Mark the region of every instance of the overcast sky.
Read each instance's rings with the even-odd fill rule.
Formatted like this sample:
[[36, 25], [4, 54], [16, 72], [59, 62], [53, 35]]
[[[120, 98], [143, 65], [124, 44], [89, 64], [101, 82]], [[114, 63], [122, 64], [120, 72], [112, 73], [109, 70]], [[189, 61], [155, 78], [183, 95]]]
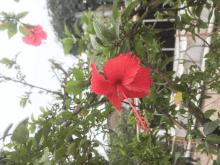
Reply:
[[[47, 59], [54, 59], [60, 62], [65, 64], [63, 66], [67, 71], [68, 67], [72, 67], [73, 63], [77, 63], [77, 59], [72, 56], [65, 56], [63, 50], [61, 43], [57, 42], [51, 25], [46, 6], [46, 0], [20, 0], [19, 4], [12, 0], [2, 0], [0, 3], [0, 12], [4, 11], [8, 13], [14, 11], [16, 15], [21, 12], [28, 11], [30, 12], [25, 18], [21, 19], [21, 22], [28, 23], [35, 25], [41, 25], [47, 34], [47, 39], [46, 44], [42, 44], [41, 46], [35, 47], [24, 43], [21, 38], [22, 34], [19, 32], [9, 40], [8, 38], [7, 31], [0, 31], [0, 45], [1, 50], [0, 55], [0, 59], [6, 57], [10, 59], [14, 58], [17, 53], [21, 52], [16, 61], [20, 64], [22, 73], [26, 75], [26, 81], [31, 84], [52, 90], [58, 90], [60, 85], [56, 77], [52, 78], [53, 73], [48, 71], [52, 69], [50, 67], [50, 63]], [[42, 94], [38, 94], [38, 90], [33, 90], [34, 92], [30, 98], [33, 104], [28, 104], [25, 108], [21, 108], [19, 104], [20, 100], [19, 96], [23, 95], [26, 90], [28, 93], [28, 87], [24, 89], [23, 85], [18, 84], [11, 82], [5, 83], [0, 83], [0, 101], [1, 105], [0, 116], [0, 132], [2, 136], [4, 129], [11, 123], [14, 124], [11, 130], [12, 131], [21, 120], [29, 116], [33, 113], [35, 118], [37, 118], [41, 112], [39, 108], [41, 106], [46, 107], [46, 105], [50, 107], [48, 103], [51, 103], [53, 99], [50, 95]], [[14, 69], [10, 70], [6, 69], [7, 68], [0, 63], [0, 73], [7, 76], [11, 77], [15, 77], [16, 73]], [[86, 60], [86, 54], [82, 58]], [[99, 151], [103, 154], [103, 149]], [[2, 145], [0, 142], [0, 148]]]

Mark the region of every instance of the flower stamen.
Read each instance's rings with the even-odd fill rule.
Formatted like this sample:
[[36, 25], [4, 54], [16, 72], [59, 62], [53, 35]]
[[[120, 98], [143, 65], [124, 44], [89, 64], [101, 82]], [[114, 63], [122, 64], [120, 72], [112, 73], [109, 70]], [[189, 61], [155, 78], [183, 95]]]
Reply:
[[147, 127], [149, 125], [148, 121], [146, 122], [147, 121], [144, 122], [140, 115], [135, 108], [131, 103], [124, 93], [123, 92], [120, 87], [118, 88], [122, 93], [123, 95], [126, 99], [134, 111], [136, 115], [139, 120], [140, 123], [143, 128], [144, 128], [145, 132], [149, 131]]

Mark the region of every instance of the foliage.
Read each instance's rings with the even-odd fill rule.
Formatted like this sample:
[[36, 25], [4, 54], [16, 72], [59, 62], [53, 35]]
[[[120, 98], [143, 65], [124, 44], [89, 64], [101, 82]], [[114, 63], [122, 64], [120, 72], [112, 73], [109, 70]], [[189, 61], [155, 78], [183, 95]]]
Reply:
[[[80, 37], [81, 39], [83, 31], [81, 23], [79, 25], [80, 19], [75, 15], [84, 12], [88, 12], [89, 8], [93, 10], [97, 9], [101, 4], [99, 3], [103, 2], [107, 3], [111, 3], [111, 1], [107, 0], [95, 1], [97, 0], [87, 0], [86, 2], [82, 1], [74, 0], [64, 0], [66, 1], [60, 0], [47, 0], [47, 7], [49, 11], [49, 16], [52, 18], [51, 23], [52, 25], [58, 41], [61, 41], [69, 35], [63, 32], [67, 30], [64, 29], [66, 29], [64, 25], [68, 28], [70, 32], [76, 39], [76, 41], [74, 42], [67, 41], [70, 46], [67, 49], [68, 51], [64, 51], [66, 53], [64, 54], [70, 53], [68, 54], [76, 55], [80, 54], [79, 49], [81, 42]], [[64, 45], [64, 49], [65, 50], [66, 50], [65, 47]]]
[[[211, 34], [213, 42], [209, 43], [198, 35], [196, 30], [207, 29], [207, 24], [201, 18], [201, 10], [206, 7], [211, 11], [208, 16], [208, 23], [214, 14], [218, 19], [220, 4], [218, 0], [209, 1], [183, 0], [155, 0], [148, 3], [144, 0], [136, 0], [126, 4], [123, 14], [118, 12], [117, 1], [113, 5], [112, 17], [103, 22], [94, 16], [92, 11], [83, 14], [79, 23], [86, 25], [85, 35], [80, 31], [74, 31], [75, 24], [75, 17], [68, 12], [68, 17], [65, 17], [66, 29], [63, 22], [62, 29], [58, 31], [59, 35], [63, 35], [64, 50], [68, 52], [71, 44], [78, 40], [78, 53], [89, 53], [88, 62], [84, 62], [78, 55], [79, 61], [77, 65], [67, 70], [63, 69], [62, 65], [55, 61], [50, 59], [52, 71], [55, 75], [57, 71], [61, 71], [63, 75], [57, 76], [61, 83], [61, 89], [53, 91], [29, 84], [25, 79], [25, 75], [20, 72], [20, 68], [15, 59], [3, 58], [0, 63], [11, 69], [16, 69], [17, 73], [15, 78], [8, 77], [0, 73], [0, 81], [12, 81], [29, 87], [29, 91], [22, 96], [20, 106], [25, 107], [27, 102], [31, 103], [29, 96], [33, 88], [40, 89], [39, 94], [44, 92], [52, 95], [56, 100], [50, 107], [40, 108], [42, 114], [36, 119], [31, 115], [31, 121], [23, 120], [13, 132], [9, 134], [12, 124], [7, 127], [1, 139], [4, 143], [4, 147], [0, 154], [0, 163], [21, 165], [26, 164], [32, 165], [45, 164], [70, 164], [79, 165], [91, 164], [98, 165], [104, 164], [100, 157], [96, 147], [103, 146], [102, 142], [95, 139], [97, 135], [108, 131], [103, 125], [110, 113], [115, 111], [107, 98], [97, 95], [90, 91], [91, 70], [90, 65], [94, 60], [100, 73], [106, 61], [116, 56], [120, 53], [126, 53], [131, 51], [140, 58], [141, 65], [152, 70], [150, 75], [153, 81], [149, 95], [141, 99], [140, 110], [151, 123], [155, 122], [154, 114], [161, 113], [163, 114], [159, 124], [148, 134], [141, 133], [135, 137], [135, 127], [130, 127], [129, 124], [136, 126], [135, 120], [132, 115], [128, 116], [128, 124], [126, 128], [120, 129], [127, 124], [119, 124], [117, 132], [125, 139], [114, 142], [117, 138], [113, 136], [112, 141], [117, 144], [120, 158], [113, 154], [114, 148], [109, 149], [111, 162], [119, 164], [128, 164], [137, 160], [139, 164], [168, 165], [172, 164], [179, 159], [181, 155], [175, 152], [175, 146], [169, 149], [168, 144], [173, 138], [168, 131], [176, 125], [187, 131], [186, 139], [195, 138], [198, 144], [197, 150], [204, 152], [208, 155], [213, 154], [217, 155], [214, 165], [220, 164], [219, 119], [213, 121], [209, 118], [216, 111], [212, 109], [203, 114], [200, 106], [203, 100], [211, 97], [204, 93], [208, 88], [220, 94], [219, 81], [220, 64], [219, 59], [220, 43], [219, 30]], [[142, 24], [143, 16], [134, 21], [131, 19], [143, 8], [146, 15], [156, 11], [155, 17], [160, 18], [175, 19], [173, 29], [184, 30], [192, 35], [193, 40], [197, 37], [204, 41], [205, 46], [209, 47], [209, 51], [205, 56], [205, 71], [195, 65], [191, 65], [188, 72], [176, 77], [174, 72], [167, 71], [166, 66], [175, 59], [169, 58], [162, 60], [162, 45], [155, 35], [164, 30]], [[19, 21], [28, 13], [23, 13], [18, 15], [1, 12], [1, 16], [5, 18], [1, 20], [0, 30], [8, 30], [9, 39], [17, 33], [17, 24], [21, 24], [27, 28], [32, 28]], [[171, 96], [181, 91], [182, 96], [179, 111]], [[186, 125], [180, 122], [176, 116], [186, 114], [188, 121]], [[198, 125], [203, 128], [203, 132], [192, 126], [195, 118]], [[5, 137], [11, 137], [11, 143], [5, 144]], [[175, 11], [185, 10], [184, 14], [176, 15]], [[161, 130], [165, 130], [165, 134], [161, 136], [157, 134]], [[128, 131], [134, 133], [129, 137], [125, 137]], [[62, 10], [54, 4], [58, 12]], [[172, 8], [165, 8], [168, 3]], [[156, 8], [163, 4], [162, 9]], [[70, 2], [64, 1], [71, 7]], [[57, 20], [63, 19], [58, 16]]]

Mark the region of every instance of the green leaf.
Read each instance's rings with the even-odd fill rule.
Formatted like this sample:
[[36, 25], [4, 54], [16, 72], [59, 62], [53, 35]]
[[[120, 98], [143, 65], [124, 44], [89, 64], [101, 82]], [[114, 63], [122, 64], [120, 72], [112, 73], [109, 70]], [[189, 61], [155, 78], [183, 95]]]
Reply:
[[7, 27], [8, 29], [7, 24], [0, 24], [0, 31], [3, 31], [7, 29]]
[[66, 106], [66, 110], [68, 110], [70, 106], [72, 99], [67, 99], [65, 103]]
[[150, 90], [150, 97], [153, 101], [155, 103], [157, 99], [157, 93], [155, 88], [153, 86]]
[[75, 21], [75, 32], [80, 38], [81, 36], [81, 34], [79, 30], [77, 25], [77, 21]]
[[180, 84], [173, 84], [175, 85], [170, 85], [170, 88], [176, 91], [183, 92], [187, 91], [186, 90], [184, 86]]
[[64, 26], [65, 34], [70, 37], [72, 36], [67, 27], [65, 23]]
[[97, 66], [102, 60], [104, 56], [103, 52], [101, 51], [103, 50], [96, 50], [93, 54], [90, 60], [90, 64], [94, 63], [93, 62], [94, 60]]
[[23, 26], [28, 29], [32, 29], [37, 28], [37, 26], [31, 25], [26, 24], [22, 23]]
[[119, 14], [117, 5], [118, 1], [119, 0], [116, 0], [113, 5], [113, 10], [112, 15], [115, 21], [119, 16], [121, 14]]
[[74, 147], [75, 143], [71, 143], [68, 147], [68, 154], [71, 155], [74, 153]]
[[30, 141], [29, 142], [27, 146], [27, 151], [30, 152], [31, 150], [32, 145], [33, 141], [32, 140]]
[[29, 35], [25, 29], [20, 25], [19, 27], [19, 31], [25, 36], [29, 37]]
[[6, 137], [7, 137], [8, 133], [13, 125], [13, 123], [9, 124], [9, 125], [6, 129], [3, 134], [3, 138], [2, 136], [3, 139], [3, 143], [4, 142]]
[[113, 27], [113, 34], [115, 37], [115, 38], [119, 39], [119, 31], [120, 21], [120, 17], [117, 18], [119, 19], [114, 20], [112, 17], [111, 20]]
[[43, 155], [39, 161], [39, 163], [41, 163], [45, 162], [49, 160], [49, 149], [47, 146], [44, 150], [44, 154]]
[[204, 145], [206, 144], [203, 143], [199, 144], [196, 148], [197, 152], [198, 151], [204, 148], [206, 146]]
[[86, 87], [85, 86], [85, 83], [80, 81], [75, 81], [71, 80], [65, 85], [66, 89], [66, 92], [69, 94], [75, 93], [73, 94], [77, 95], [82, 92], [82, 88]]
[[26, 144], [26, 140], [27, 141], [29, 136], [29, 132], [26, 125], [22, 124], [24, 125], [19, 126], [19, 127], [16, 132], [14, 132], [12, 137], [11, 138], [12, 141], [14, 141], [19, 144]]
[[65, 55], [68, 54], [71, 49], [73, 45], [76, 41], [76, 39], [74, 38], [65, 38], [60, 41], [64, 43], [64, 51]]
[[83, 71], [78, 69], [78, 68], [75, 67], [73, 70], [73, 75], [76, 79], [78, 81], [84, 81], [85, 79]]
[[167, 64], [174, 60], [174, 57], [169, 57], [171, 58], [168, 58], [162, 61], [162, 62], [159, 67], [161, 71], [167, 66]]
[[25, 17], [29, 12], [24, 12], [17, 14], [16, 18], [21, 19]]
[[216, 112], [217, 110], [212, 109], [210, 110], [205, 111], [204, 116], [206, 118], [208, 118], [212, 116], [212, 114]]
[[23, 109], [25, 107], [27, 102], [27, 98], [21, 98], [20, 105]]
[[102, 23], [96, 18], [93, 19], [93, 24], [96, 31], [98, 30], [102, 33], [99, 33], [105, 37], [105, 38], [109, 39], [110, 42], [114, 40], [115, 39], [116, 39], [113, 34], [107, 27], [102, 24], [104, 23]]
[[47, 140], [48, 134], [49, 134], [51, 129], [52, 123], [48, 122], [44, 125], [43, 129], [42, 133], [43, 133], [45, 140]]
[[38, 131], [35, 135], [35, 139], [38, 146], [41, 139], [42, 135], [42, 131], [44, 130], [41, 129], [39, 130]]
[[66, 151], [66, 149], [64, 148], [60, 148], [59, 150], [55, 151], [55, 160], [60, 160], [64, 155]]
[[206, 140], [205, 143], [205, 148], [210, 154], [211, 152], [211, 150]]
[[210, 134], [211, 133], [219, 126], [219, 122], [216, 120], [217, 121], [208, 122], [204, 124], [203, 131], [205, 134], [206, 135]]
[[81, 165], [85, 157], [85, 155], [81, 155], [83, 156], [80, 156], [77, 158], [76, 165]]
[[136, 1], [131, 2], [125, 9], [123, 13], [122, 18], [123, 20], [127, 20], [126, 19], [132, 10], [135, 6], [135, 5], [138, 1], [139, 0], [134, 0]]
[[201, 28], [205, 28], [204, 29], [208, 28], [208, 27], [207, 23], [204, 22], [203, 21], [199, 27]]
[[84, 42], [81, 38], [79, 41], [78, 51], [79, 55], [84, 52]]
[[17, 126], [14, 130], [14, 134], [15, 132], [16, 130], [17, 132], [17, 130], [20, 126], [24, 124], [24, 125], [28, 123], [29, 117], [28, 117], [24, 119], [17, 125]]
[[208, 141], [215, 144], [220, 144], [220, 139], [218, 135], [214, 134], [210, 134], [206, 136], [207, 141]]
[[96, 42], [95, 37], [95, 35], [92, 35], [90, 34], [91, 43], [94, 49], [96, 50], [100, 50], [99, 46], [97, 45], [100, 45]]
[[219, 165], [220, 163], [220, 149], [218, 149], [218, 155], [216, 160], [216, 164]]
[[128, 165], [127, 161], [125, 160], [121, 160], [117, 161], [118, 162], [111, 164], [114, 165]]
[[64, 111], [60, 114], [62, 114], [63, 119], [67, 120], [71, 120], [72, 118], [72, 113], [71, 113], [68, 111]]
[[121, 48], [123, 53], [127, 53], [130, 52], [130, 47], [128, 39], [127, 41], [126, 39], [123, 43], [123, 44]]
[[12, 23], [11, 21], [8, 25], [8, 35], [9, 39], [14, 36], [17, 32], [17, 23]]
[[33, 165], [39, 165], [39, 163], [38, 159], [35, 159], [33, 163]]
[[21, 0], [14, 0], [15, 2], [19, 2]]

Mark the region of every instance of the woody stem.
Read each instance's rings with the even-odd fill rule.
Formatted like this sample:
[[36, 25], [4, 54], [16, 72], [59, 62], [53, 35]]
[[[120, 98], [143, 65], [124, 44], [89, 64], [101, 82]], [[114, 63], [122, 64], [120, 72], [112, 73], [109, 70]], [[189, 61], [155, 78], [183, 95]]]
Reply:
[[134, 111], [138, 118], [141, 124], [147, 133], [148, 129], [143, 122], [141, 116], [140, 115], [135, 108], [131, 103], [124, 93], [123, 92], [119, 86], [119, 88], [123, 95], [126, 99]]

